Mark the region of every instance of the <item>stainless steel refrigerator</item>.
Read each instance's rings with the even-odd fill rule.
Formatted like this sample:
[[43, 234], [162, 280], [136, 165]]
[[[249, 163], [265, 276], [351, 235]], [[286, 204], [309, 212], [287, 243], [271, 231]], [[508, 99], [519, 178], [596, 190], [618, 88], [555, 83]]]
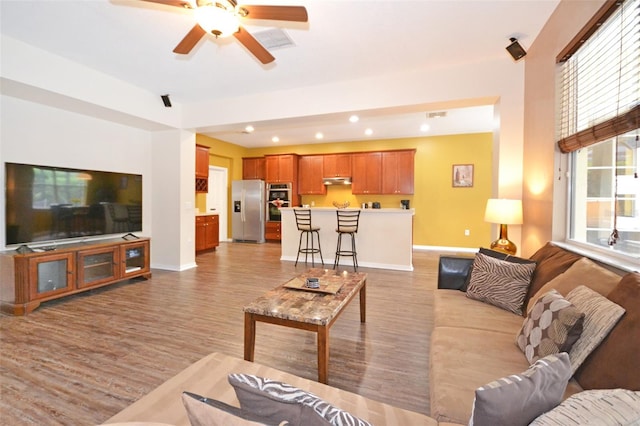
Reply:
[[261, 243], [265, 243], [265, 219], [266, 215], [265, 211], [266, 207], [265, 196], [265, 183], [261, 180], [240, 180], [232, 182], [232, 237], [233, 241], [249, 241]]

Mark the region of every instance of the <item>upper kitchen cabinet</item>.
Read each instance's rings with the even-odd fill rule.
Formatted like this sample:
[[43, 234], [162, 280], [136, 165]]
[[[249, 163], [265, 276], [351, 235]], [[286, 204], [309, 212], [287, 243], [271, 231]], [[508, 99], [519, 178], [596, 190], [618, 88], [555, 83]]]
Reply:
[[195, 157], [196, 162], [195, 167], [195, 182], [196, 192], [208, 192], [209, 161], [209, 147], [200, 145], [196, 145], [196, 153]]
[[402, 151], [391, 151], [382, 153], [382, 194], [414, 194], [414, 164], [415, 150], [404, 150]]
[[329, 154], [323, 156], [323, 162], [324, 172], [322, 177], [332, 178], [337, 177], [351, 177], [352, 171], [352, 154]]
[[352, 194], [380, 194], [382, 187], [382, 152], [369, 152], [367, 153], [356, 153], [352, 154]]
[[242, 168], [243, 179], [248, 180], [252, 180], [256, 179], [263, 180], [265, 179], [265, 157], [255, 157], [253, 158], [243, 158], [243, 170]]
[[301, 195], [322, 194], [326, 194], [326, 188], [323, 182], [323, 178], [324, 160], [322, 155], [310, 155], [308, 156], [301, 156], [298, 163], [299, 171], [298, 193]]
[[282, 155], [271, 155], [265, 156], [265, 167], [266, 183], [297, 183], [298, 173], [298, 156], [294, 154], [286, 154]]

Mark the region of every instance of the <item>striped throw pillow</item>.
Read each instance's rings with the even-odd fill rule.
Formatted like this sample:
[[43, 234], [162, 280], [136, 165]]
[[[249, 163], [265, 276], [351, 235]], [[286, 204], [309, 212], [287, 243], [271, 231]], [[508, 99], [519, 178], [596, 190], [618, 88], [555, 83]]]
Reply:
[[552, 410], [540, 416], [533, 421], [529, 426], [564, 426], [569, 424], [574, 425], [640, 425], [640, 392], [623, 389], [606, 389], [602, 390], [593, 390], [585, 391], [572, 395]]
[[574, 344], [569, 352], [572, 368], [572, 373], [575, 373], [580, 366], [596, 347], [603, 341], [625, 312], [625, 309], [585, 286], [578, 286], [566, 295], [566, 299], [570, 302], [581, 312], [585, 315], [582, 332], [580, 337]]
[[264, 421], [279, 424], [285, 420], [289, 426], [313, 426], [317, 425], [344, 426], [371, 426], [370, 423], [356, 417], [347, 412], [332, 405], [315, 395], [285, 383], [248, 374], [233, 373], [228, 376], [229, 382], [234, 388], [242, 409], [243, 410], [262, 417]]
[[467, 297], [494, 305], [517, 314], [522, 314], [522, 308], [535, 267], [535, 263], [523, 264], [509, 262], [478, 253], [475, 257], [472, 268], [471, 277], [466, 293]]

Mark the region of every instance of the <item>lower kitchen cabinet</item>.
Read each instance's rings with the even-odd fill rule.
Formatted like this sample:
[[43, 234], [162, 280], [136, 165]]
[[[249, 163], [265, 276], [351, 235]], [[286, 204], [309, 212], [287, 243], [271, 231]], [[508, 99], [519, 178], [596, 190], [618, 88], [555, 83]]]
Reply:
[[281, 241], [281, 222], [271, 221], [267, 221], [265, 229], [265, 240], [274, 240]]
[[219, 246], [219, 215], [201, 215], [196, 217], [196, 252], [213, 249]]

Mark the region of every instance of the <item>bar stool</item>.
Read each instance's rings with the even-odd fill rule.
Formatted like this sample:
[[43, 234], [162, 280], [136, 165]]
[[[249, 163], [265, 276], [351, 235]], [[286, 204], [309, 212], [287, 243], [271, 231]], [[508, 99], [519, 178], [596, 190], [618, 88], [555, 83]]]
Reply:
[[[336, 230], [338, 237], [335, 261], [333, 269], [337, 267], [341, 256], [353, 257], [354, 271], [357, 271], [358, 266], [357, 259], [357, 254], [355, 242], [355, 234], [357, 233], [358, 229], [360, 210], [341, 210], [339, 209], [336, 211], [337, 215], [337, 222], [338, 226]], [[342, 236], [346, 234], [351, 237], [351, 250], [342, 250]]]
[[[305, 253], [305, 264], [307, 264], [308, 253], [312, 255], [312, 266], [315, 266], [314, 259], [315, 261], [315, 253], [319, 253], [323, 267], [324, 263], [322, 256], [320, 244], [319, 227], [313, 227], [311, 223], [311, 210], [305, 209], [294, 209], [294, 213], [296, 218], [296, 223], [297, 227], [300, 232], [298, 251], [296, 258], [295, 266], [297, 266], [298, 260], [300, 253]], [[314, 233], [316, 234], [318, 245], [316, 249], [314, 245]], [[302, 247], [302, 243], [303, 235], [306, 236], [306, 243], [305, 247]], [[311, 239], [311, 246], [309, 246], [309, 239]]]

